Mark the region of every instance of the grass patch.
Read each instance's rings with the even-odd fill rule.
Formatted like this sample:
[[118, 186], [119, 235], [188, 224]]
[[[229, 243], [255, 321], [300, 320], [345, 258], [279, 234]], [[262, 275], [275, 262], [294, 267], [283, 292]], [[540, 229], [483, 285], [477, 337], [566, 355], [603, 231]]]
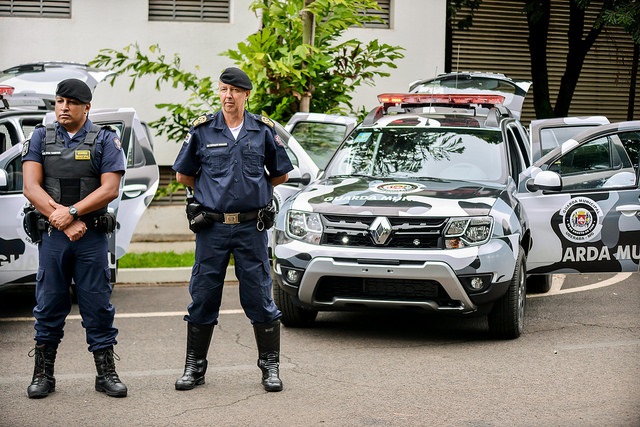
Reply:
[[154, 268], [177, 267], [189, 267], [193, 266], [195, 258], [195, 252], [191, 251], [183, 253], [176, 253], [172, 251], [166, 252], [129, 253], [127, 253], [118, 260], [118, 268]]

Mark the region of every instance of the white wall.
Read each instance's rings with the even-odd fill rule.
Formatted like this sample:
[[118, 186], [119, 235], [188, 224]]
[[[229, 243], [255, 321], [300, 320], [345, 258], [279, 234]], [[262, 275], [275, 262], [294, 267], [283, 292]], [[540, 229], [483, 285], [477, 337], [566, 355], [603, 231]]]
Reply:
[[[150, 45], [159, 44], [167, 59], [179, 54], [184, 69], [202, 75], [217, 76], [223, 68], [234, 64], [228, 58], [218, 55], [223, 51], [236, 48], [237, 44], [258, 28], [257, 18], [249, 9], [250, 0], [231, 0], [231, 23], [197, 23], [148, 21], [148, 0], [74, 0], [72, 4], [72, 19], [51, 19], [0, 17], [0, 70], [24, 63], [48, 60], [88, 63], [104, 48], [120, 50], [131, 43], [138, 43], [145, 52]], [[380, 42], [405, 47], [405, 58], [398, 62], [390, 77], [379, 80], [375, 87], [363, 86], [354, 95], [354, 106], [364, 105], [368, 109], [377, 106], [377, 93], [406, 90], [412, 81], [442, 72], [444, 61], [445, 19], [446, 0], [393, 0], [392, 5], [392, 29], [385, 30], [363, 29], [350, 29], [346, 37], [367, 41], [377, 38]], [[165, 85], [161, 92], [155, 91], [155, 82], [152, 78], [138, 81], [134, 92], [129, 92], [130, 80], [119, 78], [113, 88], [105, 83], [99, 85], [94, 94], [93, 107], [134, 107], [143, 120], [156, 120], [162, 112], [153, 106], [162, 102], [173, 102], [186, 99], [186, 95]], [[168, 141], [155, 137], [155, 154], [160, 165], [171, 165], [182, 141]]]

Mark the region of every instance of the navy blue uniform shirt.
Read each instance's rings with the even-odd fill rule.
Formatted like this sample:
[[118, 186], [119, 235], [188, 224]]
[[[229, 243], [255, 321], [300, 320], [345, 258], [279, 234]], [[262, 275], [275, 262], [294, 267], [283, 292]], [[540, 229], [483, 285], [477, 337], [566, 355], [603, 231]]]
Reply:
[[246, 212], [262, 208], [268, 204], [272, 197], [272, 186], [269, 178], [284, 175], [293, 169], [292, 165], [270, 119], [244, 111], [244, 123], [236, 141], [225, 121], [222, 112], [218, 112], [196, 121], [203, 122], [193, 126], [187, 136], [173, 166], [174, 170], [184, 175], [195, 177], [194, 195], [196, 200], [210, 210], [222, 213]]
[[[98, 133], [96, 140], [97, 148], [96, 146], [98, 159], [91, 159], [97, 162], [97, 169], [100, 174], [112, 172], [119, 172], [124, 174], [125, 170], [125, 160], [120, 141], [115, 131], [103, 127]], [[22, 161], [34, 161], [43, 164], [42, 148], [46, 135], [46, 127], [38, 127], [34, 131], [29, 141], [27, 146], [23, 148], [23, 152]], [[91, 130], [92, 123], [88, 118], [82, 128], [71, 139], [67, 132], [60, 124], [56, 122], [56, 133], [59, 140], [64, 140], [66, 148], [73, 148], [83, 141], [87, 133]]]

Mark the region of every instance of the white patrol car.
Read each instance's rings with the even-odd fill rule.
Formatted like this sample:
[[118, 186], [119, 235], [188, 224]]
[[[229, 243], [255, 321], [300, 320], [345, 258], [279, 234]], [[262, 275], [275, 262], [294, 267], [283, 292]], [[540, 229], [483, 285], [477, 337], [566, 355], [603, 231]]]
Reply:
[[505, 340], [518, 337], [523, 331], [528, 274], [541, 274], [600, 271], [637, 271], [640, 260], [640, 193], [638, 187], [640, 122], [611, 125], [574, 138], [530, 166], [528, 133], [505, 105], [505, 94], [482, 93], [442, 94], [386, 94], [379, 97], [381, 104], [343, 142], [320, 178], [284, 203], [274, 228], [274, 298], [283, 314], [282, 322], [289, 327], [311, 325], [319, 311], [356, 310], [365, 308], [414, 309], [463, 315], [487, 315], [490, 333]]
[[[4, 142], [3, 151], [0, 155], [0, 210], [3, 214], [0, 218], [0, 288], [10, 285], [25, 283], [34, 283], [38, 265], [38, 246], [31, 242], [24, 229], [23, 223], [24, 213], [23, 208], [28, 203], [22, 192], [22, 167], [21, 156], [23, 141], [38, 123], [52, 122], [55, 118], [53, 113], [39, 110], [0, 109], [0, 134]], [[112, 281], [116, 280], [117, 259], [121, 258], [126, 252], [136, 225], [155, 194], [159, 183], [159, 172], [153, 153], [151, 134], [144, 123], [140, 121], [135, 111], [129, 107], [118, 109], [92, 109], [89, 116], [95, 124], [112, 126], [119, 135], [126, 158], [126, 173], [121, 185], [120, 196], [109, 205], [109, 209], [116, 213], [117, 221], [117, 229], [109, 238], [109, 258], [112, 269]], [[9, 92], [8, 86], [0, 86], [0, 91]]]

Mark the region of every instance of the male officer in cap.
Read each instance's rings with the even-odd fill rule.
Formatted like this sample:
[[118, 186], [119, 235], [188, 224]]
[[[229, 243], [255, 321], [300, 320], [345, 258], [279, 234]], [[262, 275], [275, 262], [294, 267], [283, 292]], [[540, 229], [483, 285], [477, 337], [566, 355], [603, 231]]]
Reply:
[[241, 69], [232, 67], [224, 70], [219, 79], [219, 96], [222, 103], [221, 111], [196, 118], [173, 165], [177, 181], [194, 189], [194, 196], [204, 212], [199, 218], [205, 220], [196, 232], [196, 254], [189, 289], [192, 301], [188, 307], [186, 363], [183, 376], [176, 381], [175, 388], [179, 390], [189, 390], [204, 383], [207, 366], [207, 354], [214, 327], [217, 324], [226, 270], [231, 254], [234, 258], [236, 275], [238, 279], [241, 305], [253, 326], [258, 349], [258, 365], [262, 372], [262, 385], [266, 391], [280, 391], [284, 387], [279, 377], [280, 323], [281, 313], [273, 302], [268, 253], [268, 236], [260, 218], [262, 209], [270, 203], [274, 186], [286, 181], [293, 167], [271, 119], [245, 111], [245, 105], [253, 85], [249, 78]]
[[63, 337], [65, 320], [71, 309], [70, 284], [75, 283], [78, 303], [89, 351], [93, 353], [97, 372], [94, 389], [110, 396], [125, 397], [128, 389], [120, 380], [115, 370], [113, 349], [118, 331], [113, 325], [115, 311], [110, 301], [112, 291], [108, 261], [108, 228], [104, 225], [111, 218], [111, 226], [116, 222], [107, 213], [107, 205], [118, 196], [121, 179], [125, 171], [124, 157], [118, 137], [111, 128], [95, 126], [87, 117], [91, 106], [92, 94], [90, 88], [80, 79], [67, 79], [59, 83], [56, 90], [55, 107], [56, 122], [50, 125], [36, 127], [30, 140], [26, 141], [22, 154], [25, 196], [42, 216], [41, 223], [45, 228], [39, 243], [39, 266], [36, 279], [35, 334], [36, 345], [30, 356], [35, 354], [35, 367], [32, 381], [27, 390], [29, 398], [42, 398], [55, 391], [54, 364], [58, 346]]

